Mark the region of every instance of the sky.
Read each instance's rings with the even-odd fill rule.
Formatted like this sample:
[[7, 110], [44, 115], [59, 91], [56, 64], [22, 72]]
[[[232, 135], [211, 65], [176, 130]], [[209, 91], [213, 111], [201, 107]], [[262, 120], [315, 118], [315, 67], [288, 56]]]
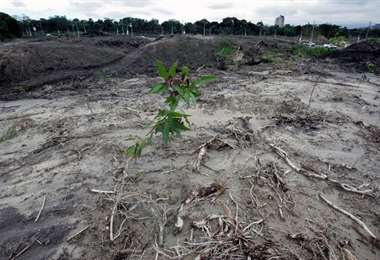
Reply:
[[91, 18], [95, 19], [104, 18], [118, 19], [130, 16], [149, 20], [155, 18], [161, 20], [176, 19], [182, 22], [193, 22], [205, 18], [210, 21], [220, 21], [226, 17], [235, 17], [256, 23], [262, 21], [266, 24], [273, 24], [275, 17], [281, 14], [285, 16], [285, 23], [294, 24], [319, 23], [329, 23], [349, 26], [366, 26], [370, 21], [374, 24], [380, 23], [380, 0], [0, 0], [0, 12], [5, 12], [11, 15], [26, 15], [34, 19], [45, 18], [56, 15], [64, 15], [69, 18], [87, 19]]

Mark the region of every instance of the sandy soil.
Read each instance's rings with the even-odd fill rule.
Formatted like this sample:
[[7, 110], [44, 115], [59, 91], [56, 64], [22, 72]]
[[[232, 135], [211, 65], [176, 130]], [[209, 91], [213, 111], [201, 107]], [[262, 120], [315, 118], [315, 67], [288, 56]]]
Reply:
[[[378, 241], [369, 239], [366, 231], [345, 215], [330, 207], [321, 199], [320, 195], [359, 218], [378, 238], [380, 234], [380, 204], [378, 199], [380, 180], [380, 138], [379, 77], [371, 74], [347, 73], [319, 64], [309, 69], [307, 74], [300, 73], [300, 66], [284, 68], [263, 64], [226, 72], [204, 68], [196, 73], [216, 75], [218, 79], [203, 88], [197, 108], [181, 108], [191, 114], [192, 130], [165, 146], [158, 136], [138, 160], [128, 162], [122, 151], [147, 132], [155, 112], [163, 104], [160, 97], [148, 94], [149, 86], [160, 79], [144, 75], [128, 79], [121, 77], [91, 77], [80, 81], [62, 82], [35, 89], [22, 99], [0, 102], [0, 137], [4, 137], [0, 144], [0, 259], [156, 259], [225, 259], [344, 259], [350, 252], [359, 259], [377, 259], [380, 252]], [[207, 152], [198, 172], [193, 170], [201, 146], [206, 144]], [[277, 154], [278, 148], [286, 152], [291, 164]], [[110, 242], [110, 224], [112, 215], [115, 240]], [[356, 189], [352, 193], [342, 188]]]

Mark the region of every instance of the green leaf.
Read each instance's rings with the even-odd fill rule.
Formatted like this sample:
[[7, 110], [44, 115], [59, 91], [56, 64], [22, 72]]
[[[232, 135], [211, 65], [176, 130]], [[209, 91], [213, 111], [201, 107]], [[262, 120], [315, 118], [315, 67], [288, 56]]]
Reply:
[[168, 80], [169, 74], [164, 65], [160, 60], [157, 60], [156, 62], [156, 66], [158, 73], [160, 77], [166, 80], [167, 78]]
[[204, 75], [206, 76], [202, 76], [198, 79], [193, 81], [193, 82], [196, 86], [200, 86], [212, 80], [215, 80], [216, 78], [215, 76], [209, 75]]
[[167, 86], [164, 84], [162, 83], [158, 83], [160, 84], [153, 85], [150, 90], [150, 93], [156, 94], [161, 93], [167, 90]]
[[170, 136], [170, 129], [169, 120], [167, 120], [164, 124], [162, 130], [162, 134], [163, 142], [166, 144], [168, 144]]
[[177, 66], [177, 62], [176, 62], [174, 63], [173, 63], [169, 70], [168, 76], [172, 78], [174, 78], [176, 76]]
[[181, 78], [184, 79], [188, 76], [189, 72], [189, 68], [185, 66], [184, 65], [181, 69]]
[[143, 144], [136, 142], [134, 145], [127, 148], [127, 152], [126, 152], [128, 157], [137, 157], [141, 156], [142, 151], [143, 147]]

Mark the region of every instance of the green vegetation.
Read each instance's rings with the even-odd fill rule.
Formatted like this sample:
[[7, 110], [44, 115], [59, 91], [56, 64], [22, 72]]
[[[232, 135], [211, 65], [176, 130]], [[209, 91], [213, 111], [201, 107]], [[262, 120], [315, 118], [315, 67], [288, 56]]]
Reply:
[[373, 73], [376, 71], [376, 65], [372, 63], [368, 63], [367, 66], [368, 72]]
[[335, 36], [337, 37], [333, 37], [329, 39], [329, 41], [330, 43], [335, 45], [339, 47], [344, 47], [345, 45], [348, 41], [347, 37], [343, 36]]
[[192, 80], [189, 75], [189, 69], [185, 66], [181, 68], [180, 73], [177, 73], [177, 63], [175, 63], [167, 70], [161, 61], [157, 61], [156, 65], [159, 76], [162, 78], [163, 82], [153, 85], [150, 90], [150, 93], [157, 94], [166, 95], [165, 103], [167, 107], [166, 109], [160, 109], [157, 114], [152, 128], [148, 133], [145, 138], [140, 140], [126, 150], [126, 154], [130, 157], [139, 157], [141, 154], [145, 146], [151, 143], [154, 134], [161, 134], [164, 143], [167, 144], [175, 136], [179, 136], [184, 131], [190, 130], [190, 123], [188, 119], [191, 116], [177, 111], [177, 106], [181, 101], [188, 105], [192, 105], [196, 103], [196, 98], [201, 95], [199, 88], [204, 84], [216, 78], [213, 76], [202, 76], [198, 79]]
[[275, 64], [279, 64], [282, 63], [283, 59], [278, 51], [272, 50], [266, 50], [262, 55], [262, 59], [266, 62]]
[[298, 45], [294, 47], [293, 47], [291, 51], [292, 55], [298, 58], [319, 58], [325, 56], [331, 52], [332, 50], [328, 49], [330, 48], [320, 47], [310, 47], [302, 45]]
[[21, 36], [19, 26], [16, 20], [7, 14], [0, 12], [0, 41], [7, 39]]
[[380, 38], [369, 38], [368, 41], [369, 42], [373, 44], [379, 44], [380, 42]]
[[235, 52], [235, 47], [232, 41], [228, 39], [223, 39], [219, 44], [218, 46], [215, 54], [219, 69], [226, 69], [226, 65], [230, 65], [233, 63], [232, 59]]
[[107, 74], [103, 71], [99, 70], [100, 71], [96, 71], [95, 74], [96, 78], [102, 80], [106, 80], [111, 78], [111, 76]]
[[216, 55], [221, 57], [228, 58], [232, 56], [234, 52], [235, 47], [232, 41], [227, 39], [225, 39], [220, 42], [220, 43], [217, 50]]
[[16, 128], [17, 127], [13, 126], [9, 128], [8, 128], [6, 132], [0, 137], [0, 143], [2, 143], [15, 137], [16, 137], [17, 133]]

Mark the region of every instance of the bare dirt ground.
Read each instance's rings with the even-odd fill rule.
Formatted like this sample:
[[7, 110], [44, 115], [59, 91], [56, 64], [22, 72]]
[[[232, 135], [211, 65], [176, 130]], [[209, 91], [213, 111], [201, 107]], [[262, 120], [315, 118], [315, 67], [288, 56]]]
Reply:
[[[378, 259], [380, 228], [379, 177], [380, 167], [380, 77], [372, 74], [352, 73], [325, 61], [306, 61], [248, 66], [221, 71], [210, 66], [199, 68], [194, 76], [213, 73], [218, 79], [203, 88], [197, 107], [181, 109], [191, 114], [192, 130], [165, 146], [158, 136], [138, 160], [128, 161], [122, 151], [147, 132], [157, 110], [162, 104], [161, 98], [148, 93], [150, 84], [159, 81], [149, 73], [126, 77], [121, 73], [127, 64], [138, 64], [140, 48], [118, 62], [106, 67], [101, 75], [43, 85], [8, 101], [0, 101], [0, 259], [348, 259]], [[345, 214], [331, 207], [327, 202], [347, 211], [366, 225], [361, 226]], [[195, 170], [200, 149], [207, 153], [199, 165], [199, 171]]]

